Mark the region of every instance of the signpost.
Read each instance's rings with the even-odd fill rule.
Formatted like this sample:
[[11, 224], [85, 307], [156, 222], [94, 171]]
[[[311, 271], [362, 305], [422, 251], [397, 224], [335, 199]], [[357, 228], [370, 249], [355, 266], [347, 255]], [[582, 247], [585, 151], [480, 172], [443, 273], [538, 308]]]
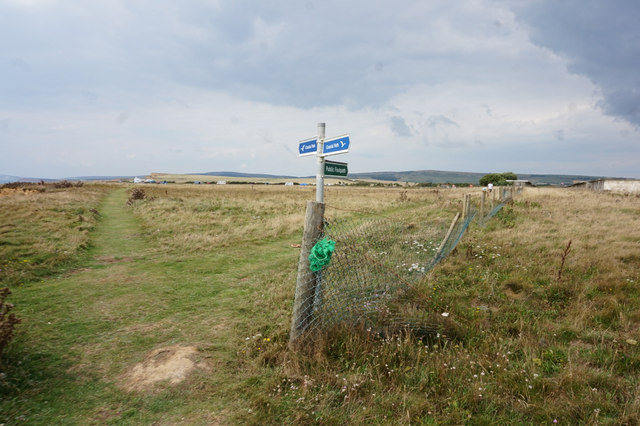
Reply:
[[298, 271], [289, 342], [292, 349], [296, 340], [304, 331], [312, 320], [314, 301], [322, 299], [322, 289], [318, 275], [309, 268], [309, 255], [313, 246], [317, 241], [322, 233], [324, 221], [324, 176], [347, 176], [348, 170], [347, 163], [325, 161], [326, 156], [341, 154], [349, 152], [350, 143], [349, 134], [325, 140], [325, 123], [317, 123], [317, 137], [306, 139], [299, 142], [299, 157], [315, 155], [317, 159], [316, 186], [316, 202], [308, 201], [301, 250], [298, 266]]
[[350, 138], [348, 134], [327, 139], [325, 139], [325, 123], [318, 123], [318, 136], [299, 141], [299, 157], [315, 155], [317, 159], [316, 186], [316, 202], [324, 203], [324, 176], [347, 176], [348, 170], [346, 163], [330, 162], [325, 162], [325, 157], [349, 152], [350, 144]]
[[323, 155], [324, 149], [325, 129], [326, 125], [325, 123], [318, 123], [317, 128], [317, 140], [316, 147], [317, 145], [316, 154], [317, 158], [316, 179], [316, 203], [324, 203], [324, 159]]
[[348, 164], [346, 163], [339, 162], [325, 161], [324, 170], [325, 175], [330, 176], [335, 176], [346, 177], [348, 174]]

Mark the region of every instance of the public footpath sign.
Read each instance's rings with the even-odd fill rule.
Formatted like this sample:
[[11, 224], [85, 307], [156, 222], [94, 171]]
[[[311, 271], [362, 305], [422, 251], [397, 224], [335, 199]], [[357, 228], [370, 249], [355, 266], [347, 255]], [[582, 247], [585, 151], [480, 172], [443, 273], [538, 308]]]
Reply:
[[335, 176], [346, 177], [348, 174], [348, 163], [339, 162], [325, 161], [324, 167], [324, 171], [325, 175], [331, 176]]
[[316, 202], [320, 203], [324, 203], [324, 176], [347, 176], [348, 172], [347, 163], [342, 163], [325, 161], [326, 156], [341, 154], [349, 152], [350, 144], [350, 138], [348, 134], [340, 136], [325, 139], [325, 123], [318, 123], [318, 136], [299, 141], [299, 157], [315, 155], [317, 159], [316, 184]]

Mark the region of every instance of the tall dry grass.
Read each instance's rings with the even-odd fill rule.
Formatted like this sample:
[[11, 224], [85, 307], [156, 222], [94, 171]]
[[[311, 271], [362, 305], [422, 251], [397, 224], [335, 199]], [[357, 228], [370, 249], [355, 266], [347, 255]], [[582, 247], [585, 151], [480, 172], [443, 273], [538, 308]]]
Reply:
[[[246, 329], [240, 354], [244, 367], [264, 383], [260, 391], [248, 390], [254, 409], [264, 421], [336, 423], [340, 422], [447, 423], [483, 422], [496, 423], [566, 423], [631, 422], [640, 415], [638, 392], [640, 357], [636, 341], [640, 341], [640, 198], [633, 196], [543, 188], [526, 190], [489, 222], [473, 224], [455, 252], [413, 289], [420, 307], [436, 315], [449, 314], [441, 324], [450, 336], [391, 335], [382, 338], [361, 329], [338, 329], [324, 336], [314, 350], [293, 354], [286, 348], [297, 261], [280, 271], [256, 271], [255, 280], [263, 286], [255, 300], [255, 312], [261, 312]], [[300, 238], [306, 201], [315, 197], [313, 189], [296, 187], [236, 186], [171, 187], [152, 187], [154, 199], [134, 206], [149, 231], [163, 242], [162, 246], [177, 254], [233, 249], [244, 244], [249, 252], [269, 240], [296, 243]], [[445, 190], [332, 187], [326, 191], [327, 217], [382, 216], [418, 224], [430, 220], [448, 220], [461, 209], [463, 193], [472, 192], [477, 207], [480, 192], [476, 189]], [[239, 413], [236, 420], [252, 422], [256, 417]], [[572, 249], [561, 259], [570, 240]]]
[[28, 186], [26, 192], [20, 189], [8, 191], [4, 191], [0, 199], [0, 285], [14, 286], [50, 273], [55, 268], [74, 260], [82, 250], [89, 246], [89, 234], [99, 219], [98, 211], [100, 199], [109, 189], [103, 185], [83, 185], [85, 186], [55, 189], [50, 186], [40, 191], [32, 191]]
[[[161, 422], [198, 417], [198, 411], [209, 404], [219, 385], [232, 397], [223, 415], [229, 423], [267, 424], [296, 423], [467, 424], [635, 424], [640, 416], [640, 289], [640, 197], [553, 189], [528, 189], [485, 224], [473, 223], [457, 249], [414, 287], [415, 308], [439, 319], [441, 335], [383, 334], [347, 325], [330, 330], [299, 353], [287, 348], [298, 253], [291, 245], [300, 242], [306, 201], [314, 198], [313, 188], [257, 185], [144, 185], [147, 198], [122, 206], [136, 214], [142, 227], [140, 242], [145, 245], [144, 259], [129, 266], [142, 268], [130, 292], [147, 292], [130, 298], [125, 284], [117, 286], [122, 292], [102, 314], [111, 319], [129, 311], [131, 326], [157, 326], [156, 339], [209, 345], [217, 366], [178, 390], [141, 398], [112, 395], [113, 401], [90, 406], [83, 415], [95, 420], [105, 404], [127, 413], [145, 406], [145, 418]], [[478, 189], [440, 190], [409, 188], [328, 187], [326, 192], [327, 216], [331, 219], [358, 216], [384, 216], [418, 225], [424, 221], [449, 221], [462, 206], [462, 194], [472, 191], [477, 205]], [[0, 200], [3, 211], [12, 213], [0, 229], [5, 242], [9, 235], [21, 238], [19, 256], [31, 251], [49, 253], [53, 247], [76, 251], [82, 242], [78, 209], [97, 203], [101, 192], [83, 199], [81, 187], [48, 196], [40, 201]], [[106, 365], [124, 354], [107, 355], [114, 342], [124, 347], [151, 334], [118, 330], [126, 340], [110, 336], [91, 353]], [[103, 280], [126, 280], [129, 264], [123, 262], [117, 274]], [[68, 327], [64, 339], [74, 342], [84, 328]], [[86, 389], [78, 388], [75, 395], [85, 395]], [[29, 406], [36, 411], [38, 400]]]
[[[285, 413], [288, 421], [430, 423], [543, 423], [596, 424], [600, 422], [629, 423], [639, 418], [640, 353], [636, 342], [640, 341], [640, 200], [637, 196], [576, 192], [564, 189], [528, 189], [484, 226], [473, 224], [457, 250], [416, 287], [417, 305], [437, 316], [448, 314], [444, 323], [449, 335], [424, 339], [400, 334], [382, 338], [357, 329], [332, 330], [310, 356], [291, 356], [285, 347], [286, 333], [265, 353], [249, 343], [247, 352], [267, 368], [277, 367], [279, 372], [265, 388], [271, 392], [255, 404], [273, 417]], [[456, 206], [464, 191], [408, 192], [407, 196], [433, 208], [449, 204]], [[383, 190], [368, 195], [392, 210], [398, 204]], [[265, 309], [275, 309], [278, 301], [265, 302]], [[562, 265], [562, 256], [570, 240], [571, 247]]]
[[[146, 200], [135, 203], [133, 207], [136, 213], [143, 221], [150, 235], [158, 240], [163, 249], [183, 253], [213, 250], [238, 244], [259, 244], [264, 241], [290, 238], [291, 243], [297, 243], [302, 229], [307, 201], [315, 199], [315, 188], [260, 185], [163, 185], [143, 187], [148, 195]], [[352, 215], [389, 214], [409, 220], [425, 220], [438, 214], [449, 219], [457, 206], [457, 202], [440, 193], [429, 190], [413, 190], [408, 198], [400, 202], [402, 190], [385, 190], [369, 188], [331, 187], [326, 189], [327, 218], [338, 218]], [[445, 200], [445, 213], [431, 207]]]

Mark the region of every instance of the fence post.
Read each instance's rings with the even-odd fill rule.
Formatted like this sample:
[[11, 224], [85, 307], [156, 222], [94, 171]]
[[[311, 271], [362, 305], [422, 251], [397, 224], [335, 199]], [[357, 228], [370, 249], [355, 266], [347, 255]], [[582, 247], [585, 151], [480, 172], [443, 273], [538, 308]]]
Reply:
[[469, 216], [470, 212], [470, 204], [471, 194], [465, 194], [464, 197], [463, 207], [462, 218], [464, 221]]
[[458, 212], [455, 216], [446, 234], [436, 252], [434, 259], [438, 260], [442, 253], [446, 244], [446, 243], [450, 236], [459, 217], [460, 217], [460, 213]]
[[480, 217], [483, 222], [484, 222], [485, 213], [484, 215], [485, 207], [486, 192], [484, 189], [482, 192], [482, 195], [480, 207]]
[[290, 349], [293, 343], [305, 330], [311, 320], [316, 288], [316, 284], [315, 273], [311, 271], [308, 258], [313, 246], [318, 240], [323, 230], [325, 204], [308, 200], [307, 205], [301, 250], [298, 266], [297, 280], [295, 293], [289, 342]]
[[467, 198], [467, 194], [464, 194], [463, 200], [462, 215], [462, 219], [463, 221], [466, 219], [467, 209], [467, 204], [468, 200]]

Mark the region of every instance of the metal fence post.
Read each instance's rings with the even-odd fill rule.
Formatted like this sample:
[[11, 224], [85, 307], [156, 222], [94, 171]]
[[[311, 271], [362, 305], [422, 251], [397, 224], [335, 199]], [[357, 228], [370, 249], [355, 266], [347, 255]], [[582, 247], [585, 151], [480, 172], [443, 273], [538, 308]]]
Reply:
[[320, 203], [324, 203], [324, 171], [325, 159], [323, 155], [324, 149], [324, 144], [326, 124], [324, 123], [318, 123], [317, 128], [317, 151], [316, 155], [317, 159], [316, 186], [316, 202]]
[[297, 280], [289, 341], [289, 345], [291, 349], [293, 343], [305, 330], [312, 318], [312, 314], [316, 289], [316, 281], [315, 273], [311, 271], [308, 258], [314, 244], [317, 242], [323, 231], [324, 216], [325, 204], [308, 200], [307, 205], [301, 250], [298, 266]]

